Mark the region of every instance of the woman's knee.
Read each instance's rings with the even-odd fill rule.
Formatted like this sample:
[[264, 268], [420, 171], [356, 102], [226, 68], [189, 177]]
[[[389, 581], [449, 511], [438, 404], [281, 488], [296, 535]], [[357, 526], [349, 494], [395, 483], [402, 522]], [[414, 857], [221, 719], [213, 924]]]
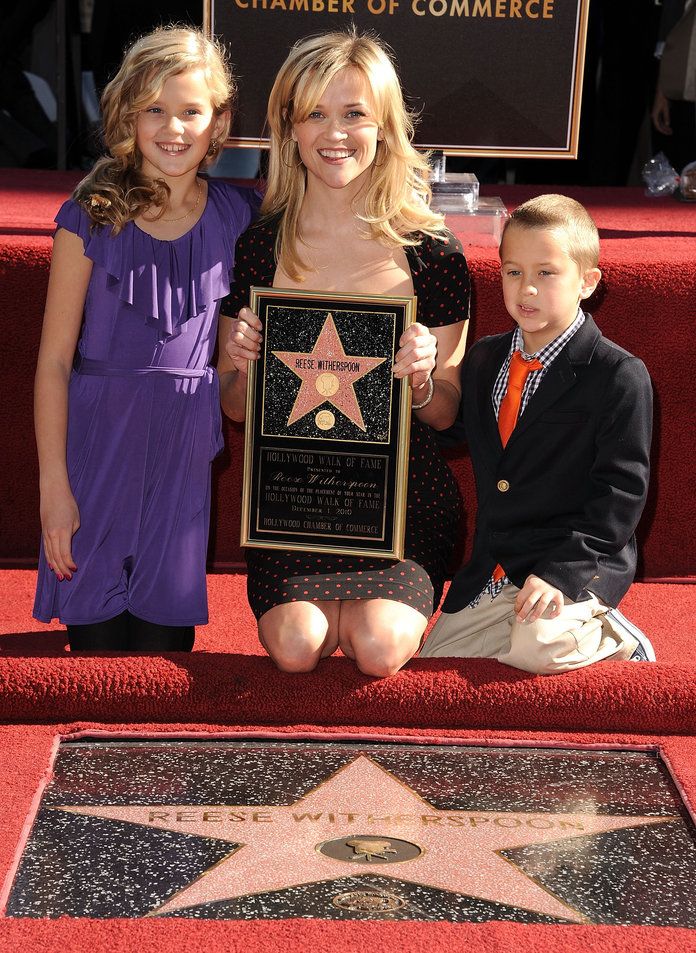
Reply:
[[[409, 621], [397, 620], [391, 623], [371, 624], [342, 634], [343, 639], [349, 644], [345, 647], [341, 646], [345, 654], [351, 652], [360, 671], [364, 674], [376, 677], [387, 677], [399, 671], [403, 666], [418, 650], [423, 633]], [[423, 631], [426, 625], [423, 619]]]
[[387, 677], [396, 673], [410, 660], [417, 650], [419, 640], [401, 639], [395, 644], [391, 638], [386, 638], [382, 640], [377, 639], [373, 644], [355, 649], [355, 658], [356, 664], [362, 673], [375, 677]]
[[330, 654], [325, 651], [329, 640], [328, 621], [321, 611], [298, 611], [293, 606], [293, 610], [283, 611], [286, 607], [278, 606], [266, 613], [259, 621], [259, 636], [263, 646], [281, 671], [300, 673], [313, 671], [323, 654]]

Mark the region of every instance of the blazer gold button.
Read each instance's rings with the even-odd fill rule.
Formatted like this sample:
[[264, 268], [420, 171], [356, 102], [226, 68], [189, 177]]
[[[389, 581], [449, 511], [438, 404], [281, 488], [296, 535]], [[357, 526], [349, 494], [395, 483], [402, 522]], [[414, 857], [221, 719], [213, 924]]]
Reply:
[[498, 481], [497, 485], [497, 489], [501, 492], [507, 492], [510, 487], [510, 483], [506, 480], [503, 479]]

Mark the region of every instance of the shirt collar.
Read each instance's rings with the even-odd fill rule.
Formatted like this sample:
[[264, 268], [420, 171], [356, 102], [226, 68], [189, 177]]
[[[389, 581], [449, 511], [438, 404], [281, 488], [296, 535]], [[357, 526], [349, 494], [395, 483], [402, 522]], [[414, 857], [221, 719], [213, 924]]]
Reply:
[[512, 340], [510, 353], [520, 350], [526, 361], [535, 358], [543, 363], [548, 363], [549, 358], [553, 359], [580, 328], [585, 320], [585, 315], [579, 307], [575, 321], [558, 336], [537, 351], [531, 354], [524, 350], [522, 333], [518, 326], [515, 330]]

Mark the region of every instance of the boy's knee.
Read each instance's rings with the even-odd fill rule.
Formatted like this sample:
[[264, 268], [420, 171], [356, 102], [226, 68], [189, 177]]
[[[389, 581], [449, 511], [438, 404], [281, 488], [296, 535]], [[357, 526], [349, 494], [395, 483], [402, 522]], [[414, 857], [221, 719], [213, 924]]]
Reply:
[[525, 658], [514, 663], [516, 667], [520, 668], [532, 674], [548, 675], [567, 670], [567, 664], [560, 663], [552, 651], [534, 650], [526, 654]]
[[561, 620], [542, 620], [529, 624], [515, 622], [512, 627], [510, 650], [503, 656], [499, 656], [500, 661], [534, 674], [554, 674], [585, 666], [593, 659], [601, 635], [601, 623], [599, 619], [590, 619], [587, 623], [581, 624], [575, 620], [564, 628]]

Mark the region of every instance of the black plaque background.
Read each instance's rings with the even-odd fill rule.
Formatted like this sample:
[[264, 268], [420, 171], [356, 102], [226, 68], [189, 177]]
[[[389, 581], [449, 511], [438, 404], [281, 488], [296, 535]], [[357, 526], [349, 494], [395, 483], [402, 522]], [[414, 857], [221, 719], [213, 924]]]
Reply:
[[[551, 18], [495, 16], [496, 0], [491, 0], [492, 16], [416, 16], [410, 0], [401, 0], [391, 13], [374, 14], [382, 0], [354, 0], [354, 14], [298, 11], [271, 7], [273, 0], [249, 0], [245, 9], [232, 0], [207, 0], [213, 32], [225, 40], [239, 80], [239, 103], [232, 132], [235, 141], [256, 145], [263, 135], [267, 100], [275, 76], [295, 40], [314, 34], [341, 29], [353, 22], [359, 29], [375, 31], [393, 48], [408, 104], [421, 113], [415, 139], [418, 145], [442, 148], [451, 154], [574, 156], [573, 141], [579, 120], [580, 83], [584, 56], [584, 26], [589, 0], [553, 0]], [[468, 0], [471, 14], [478, 0]], [[428, 0], [419, 0], [419, 8], [428, 5]]]
[[[262, 289], [253, 289], [258, 295], [256, 306], [264, 328], [262, 355], [256, 365], [252, 415], [247, 412], [251, 435], [247, 434], [245, 453], [251, 454], [251, 473], [245, 478], [242, 541], [246, 546], [358, 553], [403, 558], [403, 519], [398, 533], [398, 452], [408, 426], [401, 400], [402, 381], [393, 378], [392, 367], [400, 336], [408, 323], [407, 307], [390, 299], [342, 302], [333, 297], [292, 296], [291, 292], [282, 300]], [[327, 400], [288, 427], [286, 423], [301, 385], [300, 378], [271, 352], [276, 351], [312, 352], [328, 313], [333, 319], [346, 354], [386, 358], [383, 363], [353, 384], [365, 425], [365, 432]], [[313, 471], [346, 482], [376, 482], [385, 488], [379, 509], [362, 508], [357, 493], [373, 492], [357, 486], [352, 490], [355, 507], [351, 515], [335, 512], [348, 507], [335, 503], [323, 512], [313, 512], [321, 505], [316, 501], [295, 504], [291, 499], [263, 499], [265, 485], [279, 487], [271, 493], [282, 494], [282, 484], [266, 479], [280, 466], [288, 477], [295, 475], [308, 478]], [[335, 427], [325, 433], [317, 428], [314, 417], [322, 410], [329, 410], [336, 419]], [[332, 530], [305, 530], [302, 524], [305, 518], [318, 522], [335, 522]], [[345, 525], [372, 522], [377, 532], [365, 534], [347, 530]], [[300, 527], [263, 525], [264, 515], [279, 520], [299, 520]], [[337, 491], [324, 499], [351, 501], [330, 484], [318, 488]], [[377, 470], [365, 465], [372, 457], [381, 465]], [[407, 469], [403, 467], [404, 510]], [[303, 462], [310, 454], [314, 463]], [[282, 459], [269, 459], [271, 453]]]

